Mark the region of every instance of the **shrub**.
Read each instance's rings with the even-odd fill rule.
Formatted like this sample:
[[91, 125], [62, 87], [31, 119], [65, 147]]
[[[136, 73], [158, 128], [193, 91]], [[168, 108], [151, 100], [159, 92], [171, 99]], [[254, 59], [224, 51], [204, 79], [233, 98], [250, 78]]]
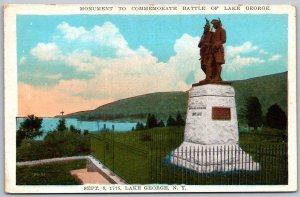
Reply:
[[22, 144], [17, 149], [17, 161], [24, 161], [44, 159], [48, 158], [63, 157], [79, 155], [85, 155], [90, 153], [90, 138], [88, 134], [84, 135], [78, 133], [72, 132], [67, 132], [54, 131], [47, 134], [43, 141], [27, 140], [23, 140]]
[[87, 135], [82, 135], [78, 133], [70, 132], [55, 132], [55, 131], [47, 134], [45, 138], [43, 143], [45, 147], [47, 155], [47, 157], [51, 158], [56, 157], [61, 157], [77, 155], [85, 154], [89, 153], [90, 149], [89, 136]]
[[44, 150], [43, 142], [41, 141], [30, 140], [26, 139], [27, 140], [23, 140], [21, 144], [17, 149], [17, 161], [21, 161], [36, 160], [40, 159], [45, 158], [45, 152], [40, 150]]

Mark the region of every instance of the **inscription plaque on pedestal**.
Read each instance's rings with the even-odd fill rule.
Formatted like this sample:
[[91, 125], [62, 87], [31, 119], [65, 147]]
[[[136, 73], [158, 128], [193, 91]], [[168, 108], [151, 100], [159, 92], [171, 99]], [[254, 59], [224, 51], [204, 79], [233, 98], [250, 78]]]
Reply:
[[231, 120], [231, 113], [230, 108], [224, 107], [212, 107], [212, 120]]

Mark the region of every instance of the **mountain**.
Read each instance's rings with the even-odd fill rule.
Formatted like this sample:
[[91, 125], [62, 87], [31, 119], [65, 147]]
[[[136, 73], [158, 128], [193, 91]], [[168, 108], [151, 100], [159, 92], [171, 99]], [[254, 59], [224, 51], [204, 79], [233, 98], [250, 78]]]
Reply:
[[157, 118], [162, 119], [167, 119], [169, 115], [175, 116], [178, 111], [183, 115], [186, 113], [188, 94], [187, 92], [160, 92], [156, 93], [152, 93], [129, 98], [116, 101], [99, 107], [93, 110], [73, 113], [64, 116], [70, 118], [76, 118], [84, 120], [92, 120], [96, 119], [107, 120], [114, 120], [119, 119], [128, 120], [144, 120], [149, 113], [154, 114]]
[[[155, 114], [158, 119], [166, 120], [170, 114], [175, 117], [178, 111], [184, 116], [186, 115], [187, 106], [188, 92], [160, 92], [156, 93], [152, 93], [133, 97], [119, 100], [99, 107], [93, 110], [77, 112], [76, 113], [68, 114], [64, 117], [75, 118], [83, 120], [94, 120], [98, 119], [103, 120], [130, 120], [135, 121], [140, 120], [144, 121], [149, 113]], [[232, 85], [236, 92], [236, 96], [237, 110], [239, 121], [243, 118], [242, 110], [245, 105], [247, 98], [251, 96], [257, 96], [261, 103], [264, 115], [272, 104], [277, 103], [286, 113], [287, 109], [287, 72], [277, 74], [236, 81], [232, 81]]]
[[262, 107], [263, 114], [265, 114], [270, 106], [276, 103], [287, 113], [287, 72], [276, 74], [253, 78], [245, 80], [237, 81], [232, 82], [236, 93], [237, 112], [240, 119], [242, 116], [242, 109], [246, 103], [246, 99], [251, 96], [255, 96], [258, 97]]

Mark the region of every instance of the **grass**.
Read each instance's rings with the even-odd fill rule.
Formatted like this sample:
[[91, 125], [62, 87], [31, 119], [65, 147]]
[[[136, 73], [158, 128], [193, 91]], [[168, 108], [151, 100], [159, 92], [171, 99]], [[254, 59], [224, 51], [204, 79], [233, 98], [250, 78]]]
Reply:
[[[254, 160], [260, 163], [261, 170], [259, 172], [246, 174], [241, 172], [212, 174], [198, 174], [194, 171], [190, 171], [186, 169], [180, 168], [165, 162], [168, 154], [180, 145], [183, 140], [184, 127], [167, 127], [163, 128], [157, 128], [141, 131], [137, 131], [126, 133], [104, 133], [91, 137], [91, 146], [92, 154], [117, 174], [129, 183], [142, 184], [148, 183], [183, 184], [286, 184], [287, 180], [286, 157], [286, 147], [283, 141], [284, 132], [278, 132], [271, 129], [271, 131], [267, 129], [256, 133], [241, 133], [240, 138], [240, 146], [248, 153], [252, 156]], [[269, 138], [264, 137], [269, 133]]]
[[[154, 147], [159, 147], [169, 152], [179, 146], [183, 139], [183, 133], [184, 127], [165, 127], [163, 128], [156, 128], [148, 130], [130, 132], [126, 133], [102, 133], [91, 138], [91, 154], [97, 158], [117, 174], [130, 183], [147, 183], [152, 170], [150, 164], [155, 154]], [[149, 156], [149, 151], [153, 152]], [[133, 169], [135, 175], [132, 176]]]
[[70, 173], [71, 170], [85, 168], [86, 166], [86, 160], [75, 160], [73, 161], [57, 162], [49, 164], [45, 164], [28, 166], [17, 167], [16, 172], [16, 185], [78, 185], [80, 184]]

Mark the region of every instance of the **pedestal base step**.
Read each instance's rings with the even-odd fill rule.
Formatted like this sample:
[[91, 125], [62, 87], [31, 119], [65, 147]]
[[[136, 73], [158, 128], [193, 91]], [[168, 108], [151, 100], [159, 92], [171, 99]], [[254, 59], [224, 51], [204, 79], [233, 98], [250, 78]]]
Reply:
[[259, 163], [255, 162], [249, 154], [245, 152], [237, 145], [226, 144], [222, 145], [202, 145], [189, 142], [183, 142], [179, 147], [170, 153], [169, 158], [170, 163], [174, 165], [196, 171], [200, 173], [222, 172], [237, 171], [259, 171]]

